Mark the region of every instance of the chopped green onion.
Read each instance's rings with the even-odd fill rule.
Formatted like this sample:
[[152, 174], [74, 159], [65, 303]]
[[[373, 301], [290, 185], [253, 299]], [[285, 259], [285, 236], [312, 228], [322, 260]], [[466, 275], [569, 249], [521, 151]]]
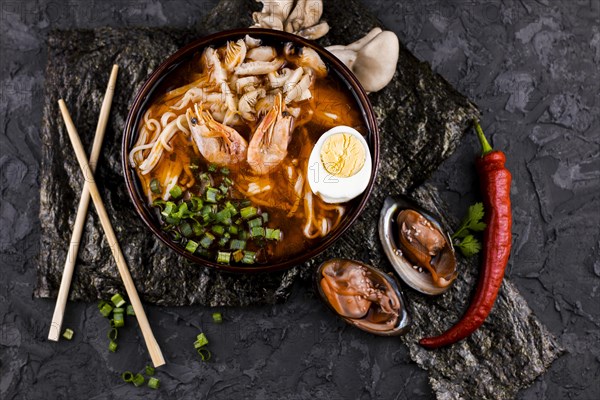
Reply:
[[113, 309], [113, 307], [107, 302], [105, 302], [103, 306], [99, 310], [101, 314], [105, 317], [109, 317]]
[[124, 316], [123, 312], [119, 313], [113, 313], [113, 322], [114, 328], [116, 328], [123, 327], [125, 324]]
[[215, 239], [215, 236], [210, 233], [211, 232], [206, 232], [200, 241], [200, 245], [205, 248], [208, 249], [211, 245]]
[[186, 237], [190, 237], [194, 232], [191, 225], [187, 222], [183, 222], [185, 223], [180, 224], [179, 228], [182, 235]]
[[226, 208], [215, 214], [215, 218], [217, 223], [228, 225], [228, 226], [232, 224], [231, 213], [232, 212], [228, 209]]
[[246, 246], [246, 242], [245, 240], [233, 239], [230, 244], [230, 249], [233, 250], [244, 250]]
[[126, 304], [126, 302], [121, 295], [122, 294], [117, 293], [111, 297], [111, 300], [116, 307], [121, 307]]
[[241, 240], [245, 240], [249, 238], [249, 233], [247, 231], [243, 230], [239, 232], [238, 237]]
[[220, 236], [224, 234], [225, 230], [225, 229], [223, 226], [219, 225], [214, 225], [213, 227], [212, 225], [211, 231], [216, 234]]
[[240, 207], [247, 207], [252, 205], [250, 204], [252, 204], [250, 200], [242, 200], [240, 203]]
[[197, 335], [197, 339], [195, 343], [194, 342], [195, 348], [198, 348], [207, 345], [209, 342], [205, 334], [203, 333], [201, 333]]
[[136, 374], [132, 381], [133, 384], [137, 387], [141, 386], [145, 381], [144, 377], [140, 374], [138, 374], [140, 373]]
[[216, 312], [212, 314], [213, 322], [216, 323], [221, 323], [222, 321], [222, 317], [221, 313]]
[[128, 305], [126, 309], [126, 314], [130, 316], [135, 316], [135, 312], [133, 307], [132, 305]]
[[245, 207], [240, 210], [241, 216], [241, 217], [245, 219], [249, 219], [257, 215], [258, 211], [256, 207], [248, 206], [249, 207]]
[[186, 245], [185, 250], [193, 254], [197, 249], [199, 244], [196, 242], [192, 240], [189, 240]]
[[229, 201], [227, 201], [225, 205], [225, 208], [229, 210], [232, 217], [236, 215], [237, 215], [238, 211], [234, 205]]
[[217, 261], [218, 263], [229, 264], [230, 262], [231, 253], [227, 252], [218, 251], [217, 256]]
[[216, 164], [211, 163], [210, 165], [209, 163], [208, 170], [210, 172], [216, 172], [218, 167], [217, 166]]
[[263, 221], [261, 217], [253, 219], [249, 221], [248, 222], [248, 226], [251, 228], [255, 227], [262, 226]]
[[63, 332], [62, 336], [67, 340], [72, 340], [74, 332], [74, 331], [68, 328]]
[[208, 349], [202, 348], [198, 348], [197, 351], [198, 353], [201, 357], [202, 361], [209, 361], [211, 357], [211, 353]]
[[113, 309], [113, 314], [116, 314], [121, 313], [121, 314], [125, 312], [125, 309], [121, 307], [118, 307]]
[[109, 351], [114, 352], [112, 353], [116, 352], [117, 348], [118, 348], [118, 344], [116, 342], [112, 341], [111, 340], [108, 347]]
[[254, 264], [255, 262], [255, 258], [256, 252], [244, 251], [244, 256], [242, 260], [242, 263], [247, 264]]
[[189, 166], [189, 167], [191, 170], [195, 170], [199, 169], [199, 165], [195, 163], [191, 163]]
[[234, 252], [233, 252], [232, 256], [235, 262], [240, 262], [243, 258], [244, 257], [243, 252], [242, 250], [238, 250]]
[[225, 195], [226, 195], [229, 189], [228, 186], [223, 183], [219, 186], [220, 191]]
[[196, 196], [192, 196], [190, 199], [193, 205], [193, 210], [196, 211], [200, 210], [201, 209], [203, 205], [203, 201], [201, 197]]
[[174, 202], [168, 201], [167, 200], [164, 210], [161, 211], [161, 215], [166, 218], [166, 217], [170, 216], [173, 212], [177, 210], [177, 206]]
[[153, 376], [155, 374], [155, 370], [152, 366], [148, 365], [145, 368], [145, 372], [147, 376]]
[[211, 203], [215, 203], [218, 201], [219, 195], [219, 190], [211, 187], [208, 187], [206, 193], [206, 201]]
[[113, 327], [107, 334], [107, 337], [112, 341], [116, 341], [118, 336], [118, 331], [117, 329]]
[[107, 305], [107, 301], [103, 300], [101, 300], [98, 304], [98, 309], [100, 310], [106, 303]]
[[263, 237], [264, 237], [265, 233], [265, 229], [262, 227], [252, 227], [251, 230], [250, 235], [252, 238]]
[[180, 197], [181, 196], [183, 192], [180, 186], [176, 185], [174, 185], [172, 189], [169, 192], [172, 197], [176, 199]]
[[230, 171], [228, 168], [224, 167], [220, 169], [221, 174], [225, 175], [229, 175]]
[[[225, 247], [225, 246], [229, 241], [229, 237], [225, 236], [223, 236], [218, 242], [219, 247], [221, 248]], [[227, 233], [224, 235], [228, 235]]]
[[121, 376], [123, 380], [124, 381], [128, 383], [133, 382], [134, 377], [133, 373], [129, 371], [124, 371]]
[[264, 223], [267, 223], [269, 220], [269, 214], [267, 212], [263, 212], [261, 215], [262, 218]]
[[223, 179], [223, 183], [228, 186], [232, 186], [233, 185], [233, 181], [229, 178], [228, 177], [224, 177]]
[[161, 194], [162, 192], [162, 190], [160, 184], [158, 180], [154, 178], [150, 182], [150, 188], [153, 194]]
[[281, 236], [281, 231], [278, 229], [267, 228], [265, 232], [265, 235], [266, 239], [273, 240], [280, 240]]
[[160, 384], [160, 382], [157, 378], [151, 377], [148, 381], [148, 387], [155, 390], [159, 388]]
[[229, 226], [228, 229], [229, 233], [234, 235], [238, 234], [238, 228], [236, 226], [232, 225], [233, 226]]
[[196, 236], [200, 236], [203, 232], [203, 228], [201, 224], [197, 222], [196, 221], [193, 225], [193, 234]]

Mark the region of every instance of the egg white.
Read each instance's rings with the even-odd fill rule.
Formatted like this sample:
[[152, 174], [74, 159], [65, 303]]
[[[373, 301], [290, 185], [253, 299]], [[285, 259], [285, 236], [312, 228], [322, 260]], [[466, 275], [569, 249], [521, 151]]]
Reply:
[[[339, 126], [331, 129], [323, 134], [316, 143], [309, 158], [307, 176], [310, 187], [313, 193], [318, 196], [326, 202], [331, 204], [347, 202], [355, 198], [364, 192], [368, 185], [372, 171], [372, 160], [368, 144], [360, 132], [348, 126]], [[345, 178], [332, 175], [325, 168], [321, 160], [321, 150], [325, 140], [331, 136], [340, 133], [346, 133], [351, 135], [358, 139], [363, 146], [365, 151], [365, 161], [363, 166], [357, 173], [350, 177]]]

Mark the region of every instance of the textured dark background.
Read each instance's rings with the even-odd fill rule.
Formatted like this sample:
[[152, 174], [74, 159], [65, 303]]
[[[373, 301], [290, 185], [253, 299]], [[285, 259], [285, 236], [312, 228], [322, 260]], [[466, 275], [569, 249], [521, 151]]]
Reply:
[[[0, 251], [0, 357], [1, 363], [0, 398], [167, 398], [167, 392], [185, 398], [432, 398], [425, 372], [418, 369], [397, 339], [373, 337], [341, 324], [300, 285], [286, 304], [266, 307], [224, 309], [225, 324], [211, 324], [211, 308], [148, 308], [153, 327], [171, 364], [160, 374], [165, 388], [156, 393], [119, 384], [117, 372], [141, 369], [146, 363], [145, 349], [135, 329], [124, 329], [120, 352], [114, 355], [106, 351], [106, 322], [97, 315], [95, 304], [69, 304], [65, 324], [77, 332], [73, 342], [50, 343], [45, 340], [54, 302], [32, 299], [39, 239], [38, 210], [39, 137], [45, 62], [45, 40], [48, 29], [108, 26], [190, 26], [213, 7], [214, 1], [93, 1], [2, 1], [0, 12], [0, 97], [0, 170], [1, 174]], [[483, 127], [496, 145], [509, 153], [508, 167], [513, 171], [514, 249], [508, 273], [536, 314], [559, 338], [568, 353], [553, 364], [551, 370], [519, 395], [523, 399], [559, 398], [592, 399], [600, 397], [600, 256], [600, 129], [598, 116], [600, 111], [600, 4], [598, 0], [565, 2], [533, 1], [476, 2], [460, 1], [364, 2], [387, 26], [393, 28], [407, 47], [478, 104], [484, 112]], [[471, 136], [431, 179], [459, 216], [477, 195], [472, 155], [479, 150], [475, 139]], [[209, 364], [200, 364], [186, 341], [201, 329], [208, 333], [215, 360]]]

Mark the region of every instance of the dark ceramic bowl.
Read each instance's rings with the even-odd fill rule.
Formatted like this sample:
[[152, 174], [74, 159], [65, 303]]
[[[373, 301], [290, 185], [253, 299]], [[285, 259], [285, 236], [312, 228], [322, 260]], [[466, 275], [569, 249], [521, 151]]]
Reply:
[[[263, 29], [238, 29], [218, 33], [201, 38], [187, 45], [168, 58], [150, 75], [137, 94], [131, 106], [126, 122], [122, 147], [122, 163], [128, 192], [139, 215], [149, 230], [174, 251], [195, 263], [217, 269], [244, 273], [253, 272], [283, 270], [302, 263], [319, 254], [333, 244], [350, 226], [357, 218], [366, 205], [374, 184], [379, 162], [379, 134], [375, 115], [366, 93], [352, 72], [330, 53], [315, 43], [285, 32]], [[283, 260], [249, 266], [223, 265], [189, 253], [179, 244], [171, 240], [167, 234], [161, 230], [159, 219], [148, 205], [140, 183], [135, 171], [128, 163], [129, 152], [137, 138], [139, 123], [147, 106], [151, 101], [166, 77], [177, 72], [179, 67], [209, 46], [219, 47], [228, 41], [242, 39], [247, 34], [261, 39], [266, 43], [278, 43], [293, 42], [297, 45], [310, 47], [316, 51], [328, 66], [330, 74], [334, 74], [354, 97], [363, 119], [363, 124], [366, 130], [366, 139], [369, 145], [373, 163], [372, 173], [367, 188], [363, 194], [353, 201], [352, 205], [336, 229], [331, 232], [307, 251], [292, 255]]]

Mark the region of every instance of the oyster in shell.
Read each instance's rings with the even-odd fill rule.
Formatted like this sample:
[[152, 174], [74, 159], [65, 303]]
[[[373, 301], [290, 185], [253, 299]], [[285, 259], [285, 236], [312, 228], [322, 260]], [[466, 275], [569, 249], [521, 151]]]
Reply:
[[403, 334], [407, 330], [410, 321], [405, 300], [397, 282], [393, 277], [375, 268], [357, 261], [346, 259], [333, 259], [323, 263], [317, 270], [316, 279], [317, 290], [319, 294], [332, 310], [348, 323], [373, 334], [385, 336], [391, 336]]
[[416, 290], [426, 294], [434, 295], [442, 293], [450, 287], [457, 275], [457, 262], [451, 239], [434, 216], [406, 199], [387, 197], [380, 215], [379, 228], [380, 239], [385, 252], [390, 262], [402, 280]]

